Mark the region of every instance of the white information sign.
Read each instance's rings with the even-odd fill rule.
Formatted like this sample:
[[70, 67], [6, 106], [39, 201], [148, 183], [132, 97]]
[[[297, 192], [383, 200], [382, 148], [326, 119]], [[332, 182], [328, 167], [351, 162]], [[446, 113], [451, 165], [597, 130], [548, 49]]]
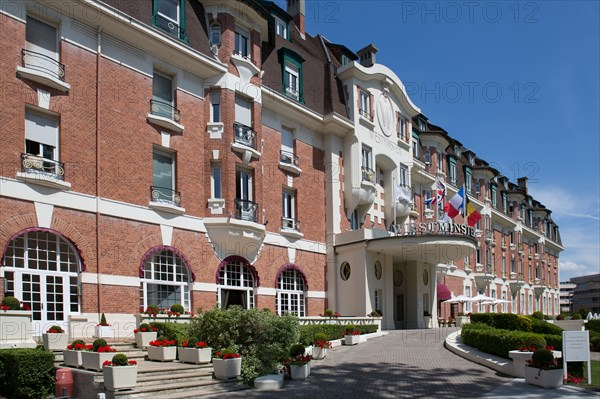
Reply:
[[563, 346], [562, 350], [563, 360], [565, 363], [563, 368], [565, 379], [567, 376], [567, 362], [579, 361], [583, 361], [587, 362], [588, 380], [589, 384], [591, 380], [591, 367], [589, 347], [589, 331], [563, 331]]

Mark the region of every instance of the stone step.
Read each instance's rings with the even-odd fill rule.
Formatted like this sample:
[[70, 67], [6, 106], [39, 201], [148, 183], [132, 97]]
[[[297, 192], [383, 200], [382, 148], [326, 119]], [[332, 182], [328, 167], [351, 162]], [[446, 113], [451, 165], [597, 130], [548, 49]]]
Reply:
[[248, 388], [236, 380], [227, 381], [212, 379], [206, 379], [191, 381], [171, 382], [153, 385], [142, 385], [138, 384], [134, 390], [118, 392], [114, 392], [114, 398], [130, 399], [135, 398], [146, 398], [150, 397], [155, 398], [188, 398], [194, 396], [206, 396], [221, 392], [226, 392]]
[[225, 382], [220, 382], [222, 383], [204, 387], [202, 389], [192, 390], [187, 390], [183, 392], [178, 392], [162, 395], [159, 397], [162, 399], [188, 399], [219, 395], [225, 394], [228, 392], [240, 391], [243, 390], [250, 389], [250, 387], [246, 385], [241, 383]]
[[144, 373], [138, 373], [137, 382], [138, 386], [148, 386], [160, 384], [164, 384], [166, 382], [164, 381], [173, 382], [198, 381], [204, 379], [212, 380], [212, 368], [208, 369], [204, 369], [178, 372], [169, 374], [164, 372]]

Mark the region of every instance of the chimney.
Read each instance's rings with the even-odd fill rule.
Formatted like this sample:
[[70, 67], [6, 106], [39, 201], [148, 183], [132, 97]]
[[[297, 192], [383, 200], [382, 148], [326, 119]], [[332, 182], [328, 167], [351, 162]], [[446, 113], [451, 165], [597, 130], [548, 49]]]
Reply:
[[373, 44], [369, 44], [369, 45], [358, 51], [357, 54], [359, 56], [360, 64], [366, 67], [370, 67], [376, 63], [376, 54], [378, 51], [377, 47]]
[[301, 35], [304, 37], [305, 31], [305, 0], [286, 0], [287, 4], [287, 13], [293, 17], [293, 21], [297, 27]]
[[528, 192], [528, 177], [522, 177], [517, 179], [519, 189], [526, 193]]

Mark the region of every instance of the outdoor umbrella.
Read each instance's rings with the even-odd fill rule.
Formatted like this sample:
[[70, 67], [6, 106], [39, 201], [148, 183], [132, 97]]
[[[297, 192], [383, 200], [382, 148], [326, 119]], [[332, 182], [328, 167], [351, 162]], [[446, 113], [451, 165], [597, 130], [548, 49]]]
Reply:
[[459, 295], [455, 297], [445, 301], [445, 303], [458, 303], [463, 305], [463, 309], [464, 307], [464, 303], [471, 301], [472, 298], [468, 297], [464, 295]]
[[489, 304], [494, 301], [496, 300], [496, 298], [490, 297], [483, 294], [479, 294], [474, 297], [470, 298], [470, 302], [478, 303], [480, 305], [480, 309], [481, 309], [481, 305], [485, 304]]

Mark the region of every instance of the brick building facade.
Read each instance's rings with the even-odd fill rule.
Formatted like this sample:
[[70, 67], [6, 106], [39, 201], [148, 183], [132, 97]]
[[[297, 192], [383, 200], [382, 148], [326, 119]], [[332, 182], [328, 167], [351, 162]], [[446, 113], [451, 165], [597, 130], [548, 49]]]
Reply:
[[[0, 226], [2, 295], [14, 295], [32, 307], [39, 332], [48, 324], [68, 324], [72, 316], [96, 322], [102, 312], [125, 333], [137, 312], [152, 303], [165, 307], [181, 302], [187, 311], [235, 304], [309, 316], [331, 307], [343, 314], [362, 316], [377, 308], [383, 311], [386, 329], [423, 326], [423, 313], [446, 318], [458, 310], [436, 300], [440, 282], [455, 295], [483, 293], [508, 301], [493, 309], [498, 311], [558, 314], [558, 254], [563, 248], [550, 211], [528, 194], [526, 178], [514, 184], [441, 128], [431, 124], [408, 97], [396, 73], [375, 62], [376, 47], [369, 46], [357, 52], [304, 31], [304, 1], [289, 0], [287, 11], [268, 1], [46, 1], [0, 2], [0, 7], [0, 74], [3, 138], [0, 148]], [[439, 209], [423, 205], [439, 180], [446, 185], [448, 198], [467, 183], [469, 198], [483, 216], [472, 235], [408, 231], [410, 225], [438, 221]], [[399, 199], [401, 189], [409, 191], [410, 202]]]

